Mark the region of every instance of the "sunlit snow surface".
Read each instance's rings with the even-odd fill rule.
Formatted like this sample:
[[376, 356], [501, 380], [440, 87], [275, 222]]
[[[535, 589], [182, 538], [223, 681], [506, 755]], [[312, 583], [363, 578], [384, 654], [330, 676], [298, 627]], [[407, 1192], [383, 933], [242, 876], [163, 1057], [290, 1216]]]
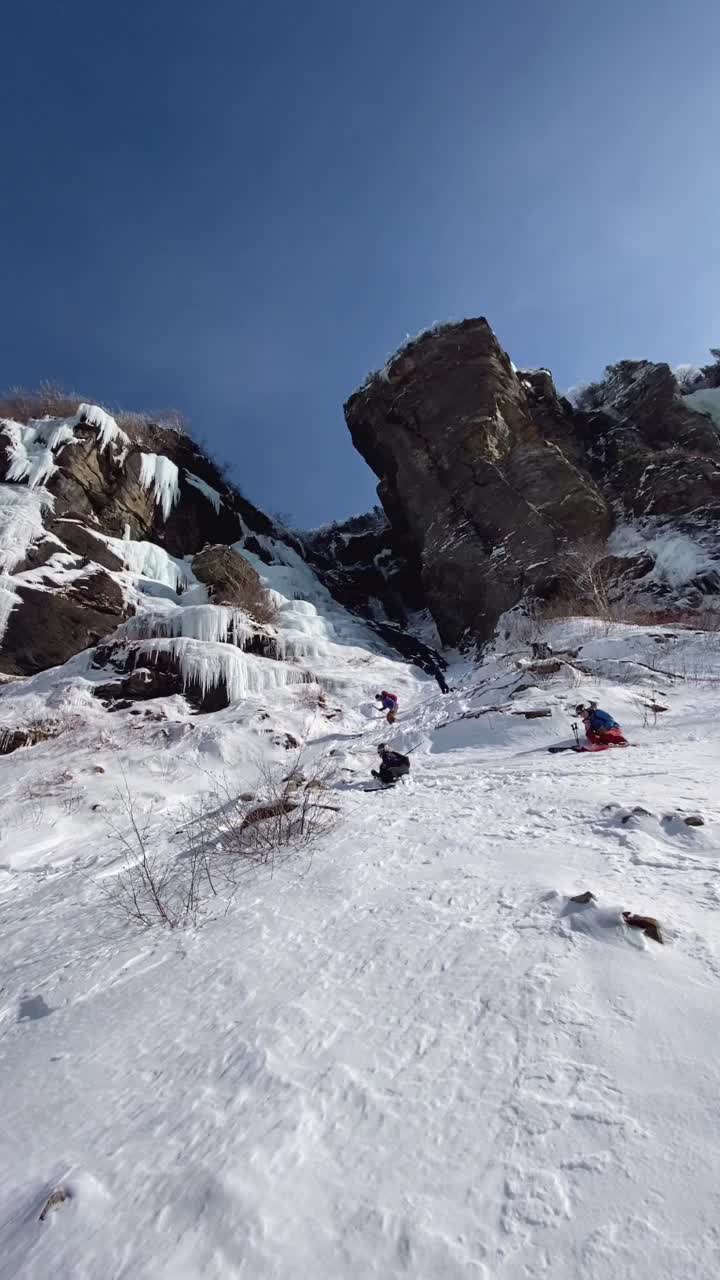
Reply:
[[[4, 824], [0, 841], [2, 984], [0, 1042], [5, 1120], [0, 1155], [0, 1277], [132, 1276], [134, 1280], [266, 1280], [290, 1277], [545, 1280], [716, 1280], [720, 1175], [718, 948], [720, 944], [720, 805], [717, 794], [720, 660], [711, 638], [658, 629], [556, 623], [548, 636], [556, 648], [580, 646], [587, 674], [561, 674], [537, 687], [514, 662], [529, 649], [517, 636], [480, 668], [452, 662], [450, 695], [379, 647], [362, 622], [341, 610], [293, 550], [272, 546], [284, 563], [258, 565], [279, 603], [277, 639], [318, 648], [298, 663], [253, 657], [229, 642], [242, 618], [196, 600], [190, 567], [162, 556], [125, 543], [125, 573], [156, 634], [142, 645], [172, 648], [194, 680], [213, 682], [221, 666], [238, 701], [215, 715], [194, 715], [181, 698], [154, 700], [160, 721], [107, 713], [92, 695], [93, 683], [106, 678], [84, 656], [0, 694], [0, 726], [43, 714], [65, 719], [63, 737], [1, 759]], [[179, 856], [187, 806], [220, 776], [237, 789], [257, 786], [259, 764], [287, 770], [297, 758], [278, 744], [287, 733], [306, 743], [306, 764], [323, 757], [331, 769], [328, 801], [342, 808], [340, 825], [312, 853], [248, 875], [232, 902], [221, 898], [200, 927], [174, 934], [136, 932], [113, 914], [105, 895], [125, 861], [107, 826], [121, 817], [115, 790], [125, 779], [155, 852]], [[623, 725], [634, 746], [594, 756], [548, 755], [546, 746], [571, 739], [574, 705], [595, 696]], [[380, 739], [412, 753], [412, 781], [387, 794], [363, 794]], [[622, 923], [621, 909], [656, 915], [667, 938], [662, 949]], [[399, 692], [401, 717], [391, 729], [373, 704], [379, 687]], [[317, 675], [335, 687], [323, 710], [291, 676]], [[42, 1205], [58, 1184], [72, 1196], [40, 1224]], [[588, 907], [568, 905], [568, 896], [589, 888], [597, 897]], [[676, 811], [703, 813], [707, 825], [688, 829]], [[553, 715], [529, 721], [511, 712], [540, 705]]]
[[[279, 609], [271, 635], [279, 660], [242, 651], [256, 628], [241, 611], [210, 604], [189, 563], [150, 543], [107, 537], [124, 568], [111, 571], [137, 612], [114, 637], [140, 646], [140, 662], [168, 650], [189, 686], [228, 689], [231, 706], [204, 716], [178, 695], [110, 713], [92, 691], [109, 679], [88, 650], [60, 668], [0, 689], [0, 731], [35, 722], [64, 727], [60, 737], [0, 759], [0, 1074], [4, 1117], [0, 1147], [0, 1280], [115, 1280], [388, 1280], [397, 1276], [439, 1280], [716, 1280], [719, 1270], [720, 1171], [718, 954], [720, 947], [720, 657], [715, 634], [577, 621], [553, 624], [545, 636], [557, 650], [580, 650], [579, 661], [549, 678], [528, 667], [532, 622], [502, 620], [508, 638], [478, 667], [450, 655], [449, 695], [384, 647], [365, 623], [339, 607], [295, 549], [257, 535], [270, 566], [237, 544], [264, 579]], [[217, 785], [254, 792], [267, 766], [284, 776], [299, 765], [291, 740], [304, 744], [303, 768], [322, 760], [329, 771], [324, 801], [341, 809], [338, 827], [311, 852], [244, 875], [235, 897], [219, 894], [199, 927], [172, 933], [136, 931], [115, 913], [107, 897], [127, 859], [110, 830], [126, 823], [117, 793], [126, 786], [154, 857], [181, 860], [188, 812]], [[42, 488], [0, 485], [0, 534], [6, 578], [41, 532]], [[548, 745], [572, 745], [575, 706], [594, 697], [621, 722], [633, 746], [595, 755], [547, 754]], [[365, 794], [381, 740], [411, 754], [411, 780], [391, 792]], [[60, 554], [29, 575], [58, 585], [88, 571]], [[623, 909], [658, 917], [665, 937], [662, 949], [622, 922]], [[654, 547], [656, 570], [670, 580], [688, 548], [667, 543]], [[389, 727], [373, 698], [380, 688], [399, 694], [400, 719]], [[175, 481], [154, 464], [148, 480], [161, 504], [173, 498]], [[39, 1223], [48, 1195], [60, 1185], [70, 1197]], [[630, 553], [651, 536], [632, 528], [617, 549]], [[597, 900], [582, 907], [567, 898], [590, 888]], [[688, 828], [683, 817], [700, 811], [706, 825]], [[520, 712], [542, 708], [552, 714], [527, 721]]]

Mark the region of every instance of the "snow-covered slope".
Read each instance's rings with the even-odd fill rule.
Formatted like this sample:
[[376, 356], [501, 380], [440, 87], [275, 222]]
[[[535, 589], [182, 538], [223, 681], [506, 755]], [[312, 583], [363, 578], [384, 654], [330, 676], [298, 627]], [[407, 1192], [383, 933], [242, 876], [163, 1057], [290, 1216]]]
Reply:
[[[91, 691], [96, 675], [82, 659], [4, 690], [1, 718], [54, 716], [64, 722], [63, 736], [1, 759], [4, 825], [0, 849], [4, 955], [0, 1055], [6, 1121], [0, 1159], [0, 1277], [132, 1276], [134, 1280], [326, 1277], [641, 1280], [717, 1276], [720, 1149], [717, 987], [720, 883], [717, 724], [720, 668], [714, 636], [567, 622], [549, 634], [556, 649], [581, 650], [554, 673], [528, 665], [528, 646], [513, 638], [478, 669], [456, 661], [445, 698], [432, 680], [379, 650], [375, 635], [333, 603], [303, 562], [286, 562], [259, 566], [277, 594], [289, 663], [310, 663], [327, 692], [312, 704], [307, 685], [258, 687], [215, 715], [194, 715], [181, 697], [154, 700], [153, 718], [104, 710]], [[238, 788], [256, 788], [258, 765], [296, 763], [280, 739], [288, 733], [305, 742], [305, 767], [323, 758], [340, 824], [312, 850], [248, 872], [231, 898], [221, 895], [196, 929], [139, 931], [115, 914], [105, 894], [126, 863], [112, 834], [123, 789], [159, 858], [178, 852], [189, 805], [221, 776]], [[593, 756], [547, 755], [546, 746], [567, 739], [575, 703], [594, 695], [622, 722], [634, 746]], [[412, 755], [412, 781], [389, 793], [364, 793], [378, 740], [389, 738]], [[190, 584], [188, 607], [166, 587], [167, 637], [194, 643], [208, 619]], [[667, 944], [662, 948], [622, 922], [622, 909], [658, 917]], [[392, 731], [377, 714], [371, 695], [382, 686], [400, 693], [402, 715]], [[70, 1197], [38, 1222], [45, 1201], [60, 1186]], [[567, 899], [589, 888], [597, 899], [583, 908]], [[683, 819], [700, 811], [706, 825], [689, 828]], [[553, 714], [532, 720], [514, 712], [541, 709]]]

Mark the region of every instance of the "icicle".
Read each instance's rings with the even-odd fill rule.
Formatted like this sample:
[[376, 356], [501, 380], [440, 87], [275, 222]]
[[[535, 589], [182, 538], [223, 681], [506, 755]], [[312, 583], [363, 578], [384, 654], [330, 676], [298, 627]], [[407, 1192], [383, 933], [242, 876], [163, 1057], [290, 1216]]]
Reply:
[[78, 423], [76, 419], [43, 418], [30, 420], [26, 426], [7, 419], [1, 421], [2, 431], [9, 439], [8, 455], [10, 464], [6, 479], [12, 482], [27, 480], [29, 488], [35, 488], [43, 484], [57, 469], [53, 453], [67, 444], [77, 442], [72, 428]]
[[116, 634], [130, 640], [167, 637], [183, 638], [212, 643], [227, 643], [240, 647], [258, 631], [243, 610], [207, 604], [188, 606], [138, 614], [122, 625]]
[[79, 407], [77, 413], [77, 424], [83, 423], [96, 429], [98, 433], [98, 449], [101, 454], [110, 444], [119, 442], [127, 448], [131, 445], [130, 438], [117, 424], [114, 418], [101, 407], [82, 403]]
[[167, 653], [177, 662], [184, 687], [198, 686], [203, 696], [220, 687], [225, 689], [229, 703], [239, 702], [248, 696], [259, 694], [274, 689], [311, 682], [314, 678], [310, 673], [277, 661], [243, 653], [240, 649], [224, 644], [215, 644], [182, 638], [150, 640], [140, 646], [139, 653], [148, 655], [149, 659], [158, 654]]
[[20, 598], [11, 588], [11, 580], [3, 575], [0, 579], [0, 643], [4, 637], [12, 610], [16, 605], [20, 603]]
[[177, 465], [170, 459], [162, 455], [142, 453], [141, 460], [140, 485], [146, 490], [154, 488], [155, 505], [162, 505], [163, 519], [167, 520], [173, 508], [180, 499], [179, 472]]
[[42, 516], [44, 510], [53, 508], [54, 500], [48, 491], [43, 488], [30, 489], [10, 484], [1, 484], [0, 489], [0, 573], [11, 573], [19, 562], [24, 559], [31, 544], [45, 534]]
[[218, 514], [222, 501], [220, 494], [212, 487], [199, 477], [186, 470], [185, 475], [187, 483], [199, 491], [212, 505]]

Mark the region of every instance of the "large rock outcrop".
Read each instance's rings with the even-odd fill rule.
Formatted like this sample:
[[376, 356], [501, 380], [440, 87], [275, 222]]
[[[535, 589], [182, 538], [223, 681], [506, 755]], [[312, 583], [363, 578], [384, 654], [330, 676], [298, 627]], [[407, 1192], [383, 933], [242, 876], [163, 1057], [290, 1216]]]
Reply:
[[[390, 525], [388, 536], [420, 578], [424, 595], [445, 643], [491, 637], [499, 614], [528, 595], [549, 596], [568, 580], [561, 566], [578, 542], [602, 544], [619, 520], [653, 521], [655, 534], [669, 521], [687, 537], [705, 536], [720, 512], [720, 440], [714, 423], [690, 404], [667, 365], [626, 361], [609, 368], [591, 406], [581, 412], [557, 393], [548, 370], [517, 371], [484, 318], [429, 330], [402, 350], [346, 402], [345, 413], [354, 444], [379, 477], [378, 493]], [[618, 576], [628, 581], [626, 563]]]
[[232, 543], [248, 532], [269, 536], [276, 532], [272, 521], [239, 494], [189, 435], [143, 420], [132, 427], [132, 436], [117, 427], [113, 419], [95, 406], [80, 405], [77, 414], [67, 420], [48, 419], [19, 423], [0, 419], [0, 480], [28, 480], [31, 485], [41, 483], [52, 496], [55, 517], [69, 516], [100, 526], [103, 535], [153, 541], [177, 557], [192, 554], [208, 543]]
[[353, 441], [380, 479], [378, 492], [394, 532], [409, 561], [417, 566], [427, 601], [445, 642], [455, 644], [468, 634], [483, 639], [490, 635], [499, 614], [516, 602], [526, 587], [540, 589], [553, 575], [553, 560], [563, 543], [587, 535], [605, 536], [612, 524], [608, 504], [586, 469], [578, 465], [579, 451], [560, 444], [563, 432], [572, 444], [571, 409], [555, 398], [546, 411], [546, 420], [559, 423], [556, 438], [550, 438], [532, 409], [533, 389], [519, 377], [486, 321], [480, 318], [430, 334], [413, 343], [390, 366], [385, 375], [373, 378], [344, 407]]

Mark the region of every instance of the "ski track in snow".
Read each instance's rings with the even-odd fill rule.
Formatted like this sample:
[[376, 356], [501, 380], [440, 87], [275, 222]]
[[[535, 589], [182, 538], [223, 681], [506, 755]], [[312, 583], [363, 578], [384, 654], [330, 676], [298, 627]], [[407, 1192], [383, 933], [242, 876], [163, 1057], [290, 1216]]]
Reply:
[[[0, 846], [0, 889], [5, 957], [0, 982], [0, 1057], [6, 1125], [0, 1168], [0, 1277], [147, 1280], [332, 1277], [510, 1280], [712, 1280], [720, 1270], [718, 922], [720, 895], [717, 692], [691, 690], [658, 727], [644, 729], [625, 689], [613, 693], [638, 749], [588, 757], [547, 755], [543, 747], [564, 733], [563, 720], [527, 722], [498, 714], [437, 730], [462, 697], [441, 698], [419, 675], [403, 693], [397, 745], [415, 746], [411, 783], [384, 794], [363, 795], [376, 742], [390, 734], [380, 717], [349, 717], [315, 730], [319, 743], [344, 746], [359, 771], [338, 786], [343, 824], [308, 858], [249, 876], [230, 913], [184, 933], [132, 932], [107, 910], [97, 886], [120, 869], [101, 817], [88, 804], [110, 797], [115, 757], [90, 741], [76, 750], [71, 767], [85, 807], [82, 825], [63, 812], [60, 785], [49, 788], [46, 812], [28, 810], [27, 781], [67, 762], [67, 747], [50, 743], [2, 760], [8, 821]], [[195, 784], [193, 758], [180, 743], [164, 773], [156, 746], [134, 751], [132, 785], [160, 803], [159, 821], [171, 841], [180, 798]], [[621, 925], [616, 907], [659, 916], [669, 943], [662, 949]], [[707, 826], [693, 830], [661, 816], [675, 807], [703, 811]], [[74, 1197], [39, 1225], [37, 1216], [59, 1181]], [[600, 909], [567, 913], [566, 896], [590, 887]], [[388, 660], [374, 655], [361, 678], [383, 688]], [[608, 804], [652, 810], [624, 825]]]

